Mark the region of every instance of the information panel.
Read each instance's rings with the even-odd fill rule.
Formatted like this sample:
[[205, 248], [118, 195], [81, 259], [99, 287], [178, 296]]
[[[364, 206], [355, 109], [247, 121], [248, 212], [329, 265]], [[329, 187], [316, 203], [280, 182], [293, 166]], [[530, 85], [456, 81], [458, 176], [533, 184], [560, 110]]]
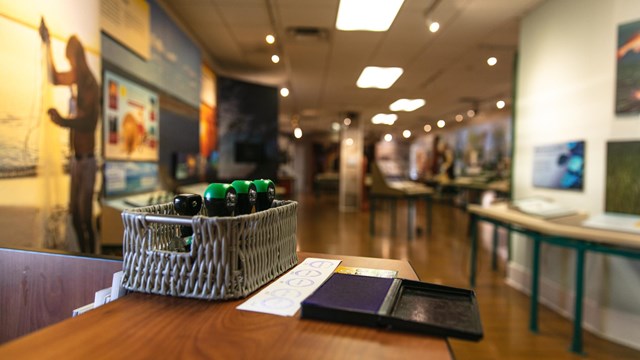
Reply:
[[104, 125], [104, 155], [107, 160], [158, 161], [159, 117], [159, 103], [157, 94], [122, 77], [106, 71], [103, 79], [104, 109], [103, 121]]

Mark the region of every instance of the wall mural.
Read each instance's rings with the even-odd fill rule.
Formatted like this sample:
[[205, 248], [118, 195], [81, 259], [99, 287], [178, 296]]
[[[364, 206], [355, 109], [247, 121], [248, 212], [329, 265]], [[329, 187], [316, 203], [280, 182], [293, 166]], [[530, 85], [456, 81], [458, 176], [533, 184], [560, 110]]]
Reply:
[[[0, 91], [0, 181], [5, 182], [0, 193], [0, 218], [12, 224], [6, 228], [18, 229], [38, 246], [53, 248], [66, 248], [74, 237], [78, 238], [81, 249], [87, 249], [94, 236], [92, 227], [93, 189], [96, 172], [96, 160], [94, 156], [99, 139], [97, 128], [99, 117], [99, 70], [101, 66], [100, 51], [99, 2], [95, 0], [81, 2], [70, 0], [52, 2], [41, 0], [12, 1], [2, 0], [0, 4], [0, 36], [3, 40], [0, 61], [0, 76], [3, 80]], [[0, 242], [16, 236], [7, 230], [0, 238]], [[21, 177], [19, 184], [8, 179]], [[16, 186], [24, 190], [16, 192]], [[66, 226], [69, 220], [73, 226]]]

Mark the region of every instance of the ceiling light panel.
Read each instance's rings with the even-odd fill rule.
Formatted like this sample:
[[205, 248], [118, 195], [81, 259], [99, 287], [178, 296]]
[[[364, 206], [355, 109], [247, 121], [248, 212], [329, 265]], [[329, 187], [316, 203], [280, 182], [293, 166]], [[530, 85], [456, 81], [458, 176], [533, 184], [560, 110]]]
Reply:
[[340, 3], [336, 23], [336, 29], [344, 31], [374, 31], [379, 32], [388, 30], [393, 22], [404, 0], [341, 0]]
[[409, 112], [414, 111], [421, 107], [426, 103], [424, 99], [399, 99], [390, 105], [389, 108], [392, 111], [404, 111]]
[[403, 69], [398, 67], [381, 67], [367, 66], [362, 72], [357, 82], [357, 86], [360, 88], [371, 88], [386, 89], [390, 88], [403, 73]]
[[393, 125], [398, 118], [399, 117], [395, 114], [385, 114], [379, 113], [372, 117], [371, 122], [374, 124], [376, 124]]

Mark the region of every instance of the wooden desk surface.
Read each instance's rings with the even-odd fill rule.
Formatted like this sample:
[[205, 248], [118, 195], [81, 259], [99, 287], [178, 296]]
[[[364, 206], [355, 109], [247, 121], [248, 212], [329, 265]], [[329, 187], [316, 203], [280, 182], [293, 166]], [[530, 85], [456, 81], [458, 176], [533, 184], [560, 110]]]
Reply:
[[[370, 359], [398, 359], [415, 358], [452, 359], [446, 339], [365, 327], [302, 319], [297, 315], [292, 318], [238, 310], [234, 308], [245, 300], [214, 302], [134, 293], [78, 317], [69, 319], [6, 344], [0, 347], [0, 359], [85, 359], [112, 358], [195, 359], [267, 359], [272, 358], [317, 359], [363, 358]], [[307, 253], [299, 253], [300, 261], [307, 257], [342, 259], [342, 265], [397, 270], [400, 278], [417, 279], [416, 273], [407, 261]]]
[[558, 236], [610, 245], [624, 246], [635, 248], [640, 248], [640, 235], [626, 232], [606, 230], [587, 227], [581, 225], [582, 221], [587, 218], [587, 214], [581, 213], [574, 215], [547, 220], [520, 212], [516, 210], [509, 208], [507, 203], [499, 203], [488, 207], [484, 207], [477, 205], [468, 205], [467, 209], [471, 213], [502, 221], [511, 223], [527, 229], [535, 231], [545, 235]]

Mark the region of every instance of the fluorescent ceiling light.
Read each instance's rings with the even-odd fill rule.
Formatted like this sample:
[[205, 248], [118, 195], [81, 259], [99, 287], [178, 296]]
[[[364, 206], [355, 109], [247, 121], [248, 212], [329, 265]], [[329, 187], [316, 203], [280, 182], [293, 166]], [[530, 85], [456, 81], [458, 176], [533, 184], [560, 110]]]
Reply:
[[390, 105], [389, 108], [392, 111], [403, 111], [410, 112], [415, 110], [425, 105], [425, 99], [399, 99]]
[[371, 121], [373, 124], [377, 124], [392, 125], [394, 124], [398, 117], [396, 114], [385, 114], [379, 113], [372, 117]]
[[362, 72], [357, 82], [357, 86], [360, 88], [371, 88], [386, 89], [390, 88], [403, 73], [403, 69], [398, 67], [381, 67], [367, 66]]
[[387, 31], [393, 22], [404, 0], [341, 0], [340, 3], [336, 23], [336, 29], [345, 31]]

